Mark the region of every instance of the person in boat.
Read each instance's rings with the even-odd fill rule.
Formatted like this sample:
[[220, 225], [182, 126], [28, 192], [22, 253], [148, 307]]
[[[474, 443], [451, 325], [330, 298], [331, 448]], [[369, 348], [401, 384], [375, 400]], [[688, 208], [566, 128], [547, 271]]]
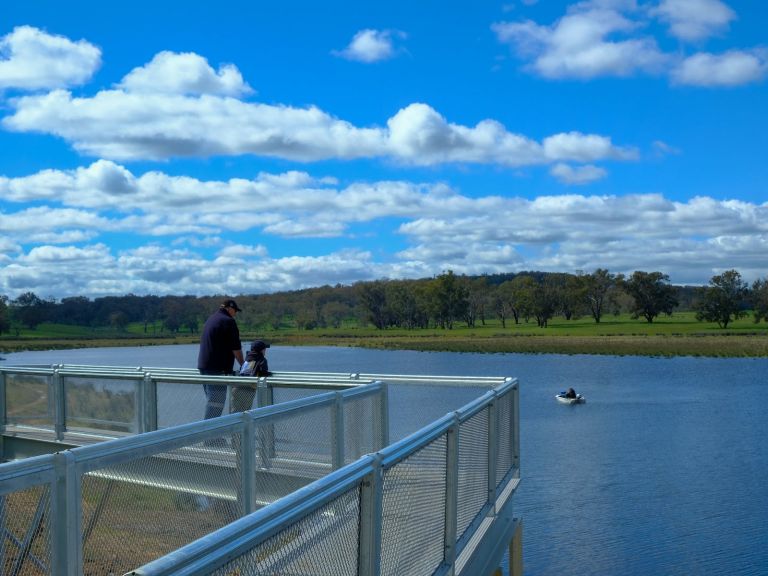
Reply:
[[[258, 377], [271, 376], [272, 374], [268, 367], [268, 362], [265, 354], [270, 345], [261, 340], [254, 340], [252, 344], [239, 373], [240, 376], [254, 376]], [[256, 390], [252, 387], [248, 386], [233, 386], [231, 396], [230, 413], [246, 411], [251, 409]]]
[[577, 398], [577, 395], [575, 391], [571, 386], [564, 395], [565, 398], [573, 399]]

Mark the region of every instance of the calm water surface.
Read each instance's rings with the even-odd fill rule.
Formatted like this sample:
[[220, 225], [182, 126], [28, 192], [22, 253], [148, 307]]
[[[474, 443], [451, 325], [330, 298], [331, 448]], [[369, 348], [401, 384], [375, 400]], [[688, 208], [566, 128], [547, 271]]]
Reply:
[[[273, 370], [503, 376], [519, 377], [521, 385], [521, 420], [522, 482], [513, 502], [524, 523], [524, 559], [526, 575], [768, 575], [768, 407], [766, 403], [768, 359], [725, 359], [438, 353], [366, 350], [324, 347], [272, 347], [268, 354]], [[197, 346], [161, 346], [157, 347], [34, 352], [6, 355], [5, 364], [42, 363], [195, 367]], [[427, 389], [394, 392], [392, 399], [405, 419], [415, 423], [428, 422], [478, 395], [474, 390]], [[566, 406], [556, 403], [552, 395], [571, 385], [588, 398], [585, 405]]]

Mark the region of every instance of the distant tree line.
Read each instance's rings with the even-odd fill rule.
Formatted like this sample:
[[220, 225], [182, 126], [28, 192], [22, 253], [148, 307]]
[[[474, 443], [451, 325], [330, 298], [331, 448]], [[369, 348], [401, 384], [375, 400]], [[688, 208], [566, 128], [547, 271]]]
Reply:
[[[237, 319], [244, 330], [296, 328], [306, 330], [349, 325], [412, 329], [437, 328], [449, 330], [458, 325], [473, 327], [495, 319], [503, 326], [533, 321], [544, 329], [555, 316], [568, 320], [589, 317], [599, 324], [606, 316], [627, 313], [651, 323], [661, 315], [670, 315], [676, 310], [694, 310], [698, 320], [717, 323], [723, 329], [752, 310], [754, 322], [768, 321], [768, 278], [756, 280], [750, 287], [734, 269], [712, 277], [707, 286], [673, 286], [664, 273], [638, 271], [626, 276], [598, 268], [594, 272], [577, 274], [530, 272], [476, 276], [460, 276], [448, 271], [433, 278], [412, 280], [379, 280], [266, 294], [236, 296], [243, 311]], [[91, 299], [84, 296], [65, 297], [58, 301], [27, 292], [12, 300], [0, 294], [0, 333], [20, 333], [22, 328], [34, 329], [44, 322], [125, 331], [130, 324], [141, 324], [146, 335], [198, 332], [208, 315], [217, 308], [224, 296], [140, 296], [132, 294]]]

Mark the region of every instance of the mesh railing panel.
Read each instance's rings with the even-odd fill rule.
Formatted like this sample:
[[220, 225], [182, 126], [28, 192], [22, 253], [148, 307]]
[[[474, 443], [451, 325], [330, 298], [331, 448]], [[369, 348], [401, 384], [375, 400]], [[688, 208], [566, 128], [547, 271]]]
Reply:
[[458, 455], [457, 539], [461, 537], [488, 500], [488, 441], [489, 409], [485, 408], [460, 425]]
[[[206, 405], [206, 397], [202, 384], [187, 384], [158, 381], [156, 383], [158, 428], [167, 428], [203, 419]], [[230, 393], [228, 392], [223, 414], [229, 413], [229, 401]]]
[[497, 399], [498, 442], [497, 446], [496, 471], [496, 487], [502, 481], [513, 465], [512, 442], [512, 406], [513, 396], [511, 390]]
[[330, 415], [334, 405], [325, 405], [294, 413], [281, 415], [278, 420], [255, 420], [254, 426], [255, 466], [255, 496], [257, 506], [266, 505], [327, 474], [332, 470], [331, 422]]
[[83, 540], [83, 565], [85, 574], [122, 574], [168, 553], [233, 521], [242, 515], [236, 499], [239, 482], [234, 452], [224, 446], [230, 438], [223, 437], [105, 468], [82, 475]]
[[39, 485], [0, 496], [0, 574], [18, 574], [29, 576], [56, 574], [52, 565], [51, 544], [51, 532], [50, 487], [46, 485]]
[[53, 395], [51, 391], [51, 377], [46, 375], [20, 374], [5, 373], [7, 424], [12, 425], [21, 424], [49, 429], [53, 429], [54, 423]]
[[[239, 502], [250, 502], [250, 495], [239, 500], [241, 472], [238, 466], [243, 438], [230, 427], [220, 437], [148, 457], [146, 444], [133, 461], [93, 470], [97, 460], [73, 462], [82, 488], [83, 574], [122, 574], [208, 534], [243, 515]], [[333, 449], [335, 403], [300, 408], [293, 412], [253, 420], [255, 467], [253, 479], [256, 506], [267, 504], [330, 472], [338, 456], [346, 462], [382, 447], [374, 445], [383, 435], [376, 395], [355, 395], [343, 403], [344, 454]], [[444, 559], [447, 438], [444, 434], [395, 464], [386, 464], [382, 475], [381, 574], [431, 575]], [[224, 568], [218, 574], [353, 574], [357, 573], [360, 502], [359, 486], [265, 541], [255, 535], [258, 546]], [[487, 500], [488, 468], [487, 464], [489, 408], [485, 408], [459, 426], [457, 537], [464, 535]], [[91, 429], [101, 426], [119, 428], [136, 420], [120, 416], [129, 410], [127, 386], [133, 387], [133, 410], [136, 415], [138, 400], [137, 383], [111, 378], [94, 385], [89, 377], [64, 376], [69, 423]], [[5, 375], [16, 396], [8, 405], [18, 415], [51, 418], [53, 399], [50, 375]], [[495, 481], [498, 486], [512, 466], [514, 396], [509, 392], [495, 400], [498, 445]], [[202, 417], [205, 401], [202, 385], [167, 383], [158, 385], [158, 397], [167, 390], [167, 425], [188, 422], [171, 410], [192, 414], [191, 410], [179, 410], [181, 394]], [[36, 566], [50, 565], [50, 529], [44, 520], [40, 534], [31, 532]], [[311, 396], [324, 391], [304, 389], [275, 389], [276, 402]], [[8, 525], [9, 501], [22, 491], [0, 498], [0, 518]], [[90, 412], [100, 401], [114, 404], [114, 414]], [[38, 395], [22, 404], [18, 396], [25, 392], [29, 380]], [[0, 567], [10, 555], [8, 537], [0, 551]], [[46, 487], [40, 510], [48, 512], [50, 496]], [[70, 396], [88, 400], [72, 408]], [[25, 504], [26, 513], [34, 512], [34, 504]]]
[[273, 403], [276, 404], [309, 397], [328, 392], [326, 389], [318, 389], [294, 387], [284, 387], [274, 386], [272, 390], [273, 398]]
[[359, 484], [297, 522], [288, 526], [242, 555], [213, 572], [214, 576], [231, 576], [238, 574], [256, 576], [355, 576], [358, 572], [358, 549], [360, 488]]
[[[257, 432], [257, 446], [268, 446], [268, 455], [272, 458], [327, 464], [331, 464], [331, 412], [334, 408], [332, 404], [328, 404], [287, 414], [280, 415], [279, 419], [271, 419], [267, 421], [256, 420], [255, 425]], [[256, 456], [260, 456], [258, 449]]]
[[73, 431], [138, 433], [137, 398], [138, 381], [112, 380], [102, 377], [80, 377], [64, 376], [66, 399], [67, 429]]
[[415, 576], [432, 574], [444, 557], [445, 512], [446, 488], [445, 484], [447, 440], [445, 434], [384, 472], [383, 487], [383, 504], [381, 544], [381, 575], [386, 576], [406, 575]]
[[364, 455], [375, 451], [383, 447], [376, 445], [376, 439], [374, 435], [374, 418], [380, 418], [380, 413], [375, 413], [374, 408], [376, 397], [371, 395], [344, 401], [344, 442], [345, 448], [344, 463], [350, 463]]

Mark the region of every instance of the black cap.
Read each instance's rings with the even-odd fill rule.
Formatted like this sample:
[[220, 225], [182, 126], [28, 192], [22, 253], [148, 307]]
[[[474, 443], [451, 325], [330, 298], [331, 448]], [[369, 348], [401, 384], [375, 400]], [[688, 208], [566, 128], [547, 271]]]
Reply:
[[234, 299], [227, 299], [222, 302], [221, 307], [222, 308], [232, 308], [239, 312], [242, 311], [238, 306]]
[[261, 351], [265, 349], [270, 347], [270, 344], [264, 342], [264, 341], [260, 340], [256, 340], [252, 342], [250, 349], [253, 352]]

